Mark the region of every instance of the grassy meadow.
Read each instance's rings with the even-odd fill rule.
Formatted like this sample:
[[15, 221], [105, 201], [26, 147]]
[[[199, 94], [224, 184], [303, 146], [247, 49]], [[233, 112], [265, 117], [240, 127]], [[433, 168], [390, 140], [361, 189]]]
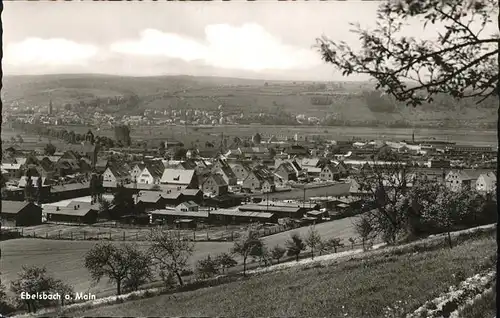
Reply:
[[255, 276], [246, 280], [194, 291], [153, 297], [74, 313], [79, 316], [153, 316], [157, 315], [176, 316], [290, 316], [380, 317], [392, 312], [388, 317], [401, 317], [417, 308], [426, 301], [436, 297], [450, 286], [458, 284], [463, 278], [469, 277], [484, 269], [493, 266], [497, 245], [493, 234], [488, 236], [467, 241], [451, 249], [443, 248], [404, 254], [388, 252], [368, 255], [361, 260], [355, 258], [336, 262], [330, 265], [308, 268], [298, 268]]
[[[2, 281], [8, 285], [10, 281], [15, 280], [22, 265], [29, 265], [46, 266], [50, 274], [74, 286], [75, 290], [83, 292], [89, 291], [99, 296], [113, 295], [115, 288], [104, 280], [95, 286], [91, 286], [89, 273], [83, 266], [84, 256], [98, 241], [79, 241], [55, 240], [22, 238], [4, 241], [2, 243], [2, 256], [1, 265]], [[342, 238], [347, 243], [347, 238], [356, 237], [353, 226], [354, 218], [348, 218], [315, 225], [317, 229], [323, 238], [336, 237]], [[195, 265], [196, 261], [204, 257], [230, 251], [234, 243], [226, 242], [196, 242], [195, 251], [190, 264]], [[309, 229], [305, 227], [268, 236], [263, 238], [264, 242], [271, 247], [277, 244], [283, 245], [289, 237], [291, 232], [298, 232], [304, 236]], [[137, 242], [140, 247], [147, 248], [148, 242]]]

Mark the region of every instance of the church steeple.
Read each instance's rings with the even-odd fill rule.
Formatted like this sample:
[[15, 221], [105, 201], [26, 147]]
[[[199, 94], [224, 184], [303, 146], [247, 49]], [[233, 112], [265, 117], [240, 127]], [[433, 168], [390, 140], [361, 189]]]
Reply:
[[50, 99], [48, 107], [48, 114], [51, 115], [52, 115], [53, 107], [52, 99]]

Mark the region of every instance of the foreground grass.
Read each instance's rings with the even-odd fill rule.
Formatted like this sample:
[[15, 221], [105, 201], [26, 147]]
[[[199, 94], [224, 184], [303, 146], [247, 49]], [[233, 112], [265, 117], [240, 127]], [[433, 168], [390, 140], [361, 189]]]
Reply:
[[468, 305], [460, 311], [460, 317], [465, 318], [487, 318], [496, 317], [496, 284], [494, 284], [492, 289], [483, 294], [480, 299], [476, 300], [473, 304]]
[[484, 268], [491, 267], [497, 249], [496, 240], [491, 236], [466, 242], [450, 250], [445, 248], [424, 252], [400, 255], [389, 253], [382, 255], [374, 255], [364, 260], [349, 260], [326, 267], [303, 269], [299, 268], [275, 273], [264, 274], [241, 281], [195, 291], [161, 296], [72, 313], [77, 316], [140, 316], [151, 315], [180, 316], [337, 316], [364, 317], [383, 317], [387, 307], [397, 304], [407, 313], [414, 310], [427, 300], [434, 298], [465, 277], [472, 276]]

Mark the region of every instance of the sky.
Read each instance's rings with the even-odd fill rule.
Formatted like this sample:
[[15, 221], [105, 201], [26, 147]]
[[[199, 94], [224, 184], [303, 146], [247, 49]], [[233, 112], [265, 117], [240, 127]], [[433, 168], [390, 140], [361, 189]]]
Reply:
[[[224, 76], [233, 77], [286, 80], [346, 80], [341, 74], [322, 61], [319, 53], [314, 47], [316, 38], [325, 35], [334, 40], [342, 40], [356, 48], [359, 42], [357, 36], [351, 32], [350, 22], [360, 22], [363, 27], [374, 27], [378, 3], [362, 1], [288, 2], [265, 1], [251, 2], [238, 1], [222, 2], [91, 2], [5, 1], [2, 17], [3, 27], [4, 55], [2, 66], [5, 75], [16, 74], [94, 73], [137, 76], [166, 75]], [[422, 25], [416, 24], [408, 29], [417, 37], [435, 32], [432, 28], [424, 30]], [[365, 76], [348, 79], [366, 80]]]

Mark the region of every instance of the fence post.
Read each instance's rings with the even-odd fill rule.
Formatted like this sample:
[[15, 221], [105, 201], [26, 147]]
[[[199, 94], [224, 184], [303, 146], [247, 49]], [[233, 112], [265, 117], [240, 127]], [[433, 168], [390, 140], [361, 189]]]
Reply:
[[83, 239], [86, 240], [86, 231], [83, 231]]
[[209, 238], [209, 234], [207, 229], [207, 241], [211, 240]]
[[112, 234], [110, 230], [109, 235], [109, 240], [113, 239], [112, 238]]
[[36, 236], [36, 232], [34, 230], [33, 234], [33, 238], [37, 237]]
[[61, 239], [61, 230], [59, 230], [58, 234], [58, 238]]
[[21, 236], [25, 235], [23, 233], [23, 228], [21, 228]]
[[193, 241], [197, 240], [196, 239], [196, 233], [197, 232], [193, 231]]
[[231, 241], [234, 241], [234, 233], [235, 232], [231, 231]]
[[125, 231], [123, 231], [123, 241], [127, 240], [126, 239]]

